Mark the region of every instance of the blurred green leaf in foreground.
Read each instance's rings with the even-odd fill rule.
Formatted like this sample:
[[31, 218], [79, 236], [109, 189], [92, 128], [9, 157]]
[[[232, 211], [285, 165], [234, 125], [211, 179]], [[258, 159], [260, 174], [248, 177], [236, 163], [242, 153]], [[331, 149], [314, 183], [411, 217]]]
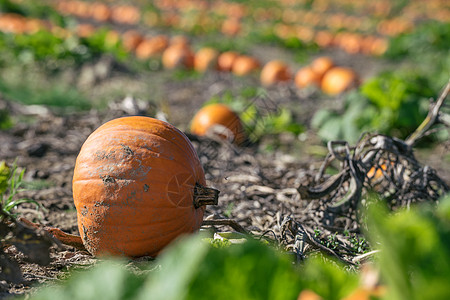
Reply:
[[[62, 284], [46, 287], [31, 296], [32, 299], [166, 299], [296, 299], [302, 290], [308, 289], [325, 299], [342, 299], [352, 293], [360, 285], [358, 274], [320, 255], [314, 255], [298, 266], [294, 265], [290, 257], [258, 241], [250, 240], [242, 244], [216, 248], [197, 235], [181, 239], [175, 243], [155, 261], [149, 263], [149, 270], [135, 274], [126, 268], [122, 261], [105, 261], [90, 270], [75, 274]], [[380, 250], [379, 256], [375, 258], [375, 263], [381, 271], [381, 284], [387, 287], [387, 292], [383, 297], [373, 299], [450, 299], [450, 289], [447, 282], [450, 276], [450, 196], [446, 196], [438, 206], [426, 206], [414, 207], [409, 210], [390, 213], [380, 205], [370, 205], [367, 213], [368, 219], [367, 234], [373, 247]]]
[[429, 205], [423, 205], [410, 210], [389, 215], [381, 205], [369, 210], [369, 235], [373, 245], [381, 248], [379, 263], [382, 275], [390, 291], [385, 299], [450, 299], [450, 288], [449, 284], [450, 274], [450, 195], [446, 195], [436, 209]]
[[293, 265], [289, 257], [257, 241], [250, 240], [240, 245], [234, 245], [223, 248], [216, 248], [205, 242], [198, 235], [180, 240], [152, 264], [158, 265], [159, 270], [149, 272], [148, 275], [137, 275], [126, 269], [120, 261], [105, 261], [90, 270], [75, 274], [63, 284], [44, 288], [30, 298], [33, 299], [137, 299], [162, 299], [166, 300], [195, 299], [297, 299], [300, 292], [306, 285], [328, 299], [339, 299], [349, 293], [357, 284], [356, 275], [347, 271], [335, 264], [325, 263], [322, 258], [311, 259], [301, 271]]

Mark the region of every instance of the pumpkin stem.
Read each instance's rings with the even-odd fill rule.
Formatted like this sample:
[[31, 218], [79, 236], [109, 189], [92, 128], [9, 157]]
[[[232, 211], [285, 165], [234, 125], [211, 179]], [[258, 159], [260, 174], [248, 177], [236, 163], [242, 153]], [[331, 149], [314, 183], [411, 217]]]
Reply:
[[219, 190], [213, 188], [205, 187], [197, 183], [196, 183], [194, 187], [194, 198], [193, 200], [195, 209], [196, 208], [198, 208], [202, 206], [211, 205], [217, 205], [218, 203], [218, 196], [220, 192]]

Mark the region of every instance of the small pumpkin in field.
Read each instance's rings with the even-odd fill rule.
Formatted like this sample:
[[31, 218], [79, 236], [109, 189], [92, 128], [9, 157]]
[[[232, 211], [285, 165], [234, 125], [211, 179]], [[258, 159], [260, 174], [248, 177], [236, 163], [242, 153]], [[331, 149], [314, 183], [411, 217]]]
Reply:
[[123, 46], [124, 46], [125, 50], [130, 51], [134, 51], [143, 40], [144, 38], [138, 31], [131, 29], [123, 33], [121, 37]]
[[314, 85], [319, 85], [320, 81], [320, 76], [310, 67], [312, 66], [307, 66], [300, 68], [297, 72], [294, 79], [296, 86], [301, 89]]
[[292, 76], [288, 67], [284, 62], [277, 60], [273, 60], [266, 63], [261, 71], [260, 78], [262, 85], [270, 85], [274, 84], [278, 82], [285, 82], [291, 80]]
[[311, 290], [307, 289], [305, 289], [301, 291], [297, 299], [298, 300], [322, 300], [324, 299], [317, 294]]
[[172, 45], [165, 49], [162, 55], [162, 65], [167, 69], [173, 69], [181, 67], [187, 69], [192, 69], [194, 64], [194, 54], [190, 48], [181, 44]]
[[232, 67], [231, 69], [232, 73], [238, 76], [244, 76], [249, 74], [259, 69], [260, 68], [260, 64], [258, 60], [250, 56], [246, 55], [239, 55], [233, 62]]
[[379, 286], [370, 289], [362, 287], [359, 287], [352, 292], [351, 294], [341, 300], [362, 300], [379, 299], [383, 298], [387, 293], [387, 289], [386, 286]]
[[190, 47], [190, 43], [188, 38], [186, 36], [182, 35], [174, 35], [170, 40], [169, 46], [179, 45], [180, 46], [189, 48]]
[[106, 4], [99, 2], [92, 2], [90, 6], [90, 17], [99, 22], [106, 22], [110, 19], [111, 15], [111, 10]]
[[232, 141], [238, 144], [240, 144], [245, 141], [245, 133], [239, 116], [227, 106], [223, 104], [218, 103], [214, 104], [211, 104], [204, 107], [198, 111], [192, 120], [190, 129], [193, 134], [202, 135], [214, 134]]
[[228, 72], [231, 71], [233, 64], [236, 59], [239, 55], [237, 52], [231, 51], [226, 51], [219, 55], [218, 60], [218, 68], [220, 71], [224, 71]]
[[237, 18], [228, 18], [224, 20], [221, 27], [221, 32], [226, 35], [230, 36], [234, 36], [238, 35], [241, 32], [242, 28], [241, 21]]
[[96, 29], [95, 28], [93, 25], [85, 23], [84, 23], [77, 25], [76, 32], [77, 36], [81, 37], [82, 38], [87, 38], [93, 35], [94, 34]]
[[169, 42], [168, 38], [164, 35], [159, 35], [154, 37], [146, 39], [145, 39], [137, 46], [136, 51], [136, 57], [140, 59], [147, 59], [159, 54], [163, 52], [167, 47], [169, 43]]
[[111, 17], [112, 20], [117, 23], [122, 24], [130, 24], [134, 25], [138, 23], [141, 17], [141, 14], [139, 9], [131, 5], [117, 5], [112, 8]]
[[321, 88], [324, 93], [331, 95], [336, 95], [341, 93], [351, 88], [357, 84], [357, 75], [352, 69], [344, 67], [333, 67], [325, 73], [322, 79], [321, 84]]
[[332, 45], [333, 41], [334, 38], [332, 33], [325, 30], [323, 30], [317, 32], [314, 38], [315, 43], [321, 48], [324, 48], [329, 47]]
[[322, 79], [323, 75], [335, 65], [333, 60], [329, 57], [325, 56], [321, 56], [313, 60], [310, 65], [311, 69], [317, 74], [320, 79]]
[[81, 18], [85, 18], [89, 16], [89, 3], [82, 1], [73, 1], [73, 7], [72, 14], [76, 16]]
[[94, 131], [84, 143], [76, 160], [73, 179], [73, 198], [77, 210], [78, 228], [85, 247], [92, 255], [118, 255], [131, 257], [148, 256], [156, 256], [163, 248], [180, 235], [195, 232], [201, 225], [206, 204], [217, 204], [218, 191], [206, 187], [205, 175], [195, 150], [189, 140], [183, 133], [168, 123], [148, 117], [135, 116], [115, 119], [104, 124]]
[[194, 69], [199, 72], [204, 72], [209, 69], [216, 69], [217, 67], [217, 59], [219, 55], [219, 52], [215, 49], [207, 47], [199, 49], [195, 54], [194, 61]]

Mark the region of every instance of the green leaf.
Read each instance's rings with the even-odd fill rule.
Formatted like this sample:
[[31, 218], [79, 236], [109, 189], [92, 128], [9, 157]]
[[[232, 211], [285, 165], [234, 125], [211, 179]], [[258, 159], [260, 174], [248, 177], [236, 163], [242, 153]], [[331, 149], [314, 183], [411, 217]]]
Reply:
[[300, 274], [294, 268], [289, 258], [271, 248], [253, 240], [250, 240], [240, 245], [235, 245], [225, 248], [210, 248], [203, 262], [199, 267], [197, 276], [191, 282], [187, 299], [296, 299], [302, 287]]
[[405, 99], [408, 88], [407, 83], [404, 79], [400, 78], [392, 73], [384, 73], [370, 80], [361, 86], [361, 93], [365, 96], [376, 105], [380, 108], [387, 107], [393, 110], [398, 110], [402, 103]]
[[7, 165], [5, 161], [1, 161], [0, 164], [0, 195], [4, 193], [7, 190], [8, 186], [8, 180], [11, 174], [11, 168]]
[[285, 299], [296, 299], [301, 289], [300, 277], [287, 257], [257, 241], [250, 240], [242, 244], [226, 247], [215, 248], [201, 241], [199, 236], [183, 242], [169, 250], [161, 257], [161, 271], [151, 275], [142, 292], [140, 299], [148, 299], [149, 295], [153, 299]]
[[150, 276], [145, 283], [137, 299], [149, 299], [150, 295], [152, 300], [180, 300], [186, 298], [188, 291], [188, 287], [193, 278], [198, 275], [198, 269], [200, 264], [205, 261], [205, 257], [209, 249], [209, 245], [201, 241], [200, 237], [197, 236], [193, 238], [180, 240], [159, 257], [159, 262], [162, 266], [160, 271]]
[[318, 132], [318, 135], [323, 139], [327, 141], [332, 140], [338, 140], [343, 139], [343, 135], [342, 120], [337, 117], [333, 117], [335, 118], [330, 118], [327, 122], [322, 125]]
[[346, 272], [343, 266], [336, 262], [320, 257], [313, 257], [308, 260], [302, 273], [303, 280], [308, 288], [309, 289], [315, 292], [324, 299], [331, 300], [339, 300], [350, 294], [358, 285], [359, 280], [358, 279], [357, 273]]
[[311, 122], [311, 127], [315, 129], [317, 129], [319, 128], [328, 120], [336, 115], [335, 113], [327, 109], [319, 109], [314, 115]]
[[30, 199], [25, 199], [21, 198], [23, 199], [19, 199], [8, 202], [3, 208], [4, 210], [9, 211], [15, 207], [21, 204], [26, 203], [30, 203], [35, 204], [38, 209], [40, 206], [40, 205], [37, 201]]
[[414, 207], [408, 211], [404, 210], [394, 214], [388, 214], [385, 206], [372, 204], [368, 210], [369, 227], [368, 234], [373, 245], [379, 245], [381, 251], [379, 261], [382, 274], [391, 292], [391, 299], [450, 299], [450, 291], [448, 287], [448, 278], [450, 278], [450, 221], [450, 197], [442, 198], [440, 206], [423, 205], [419, 207]]
[[130, 299], [135, 300], [146, 277], [136, 275], [127, 270], [124, 263], [120, 261], [111, 260], [102, 262], [88, 271], [84, 271], [74, 274], [63, 284], [49, 286], [32, 295], [29, 299], [40, 300], [67, 300], [86, 300], [109, 299], [113, 300]]

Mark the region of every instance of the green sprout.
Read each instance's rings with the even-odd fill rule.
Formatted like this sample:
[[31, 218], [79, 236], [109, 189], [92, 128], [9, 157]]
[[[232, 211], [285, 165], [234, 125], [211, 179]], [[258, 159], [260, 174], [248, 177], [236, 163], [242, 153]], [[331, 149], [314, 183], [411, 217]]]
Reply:
[[12, 213], [13, 209], [19, 205], [25, 203], [32, 203], [36, 205], [36, 209], [40, 207], [40, 204], [34, 200], [26, 198], [17, 197], [18, 194], [23, 191], [22, 187], [23, 183], [23, 177], [25, 173], [25, 168], [19, 171], [15, 161], [12, 167], [8, 166], [5, 161], [0, 161], [0, 200], [1, 216], [17, 217], [17, 214]]

